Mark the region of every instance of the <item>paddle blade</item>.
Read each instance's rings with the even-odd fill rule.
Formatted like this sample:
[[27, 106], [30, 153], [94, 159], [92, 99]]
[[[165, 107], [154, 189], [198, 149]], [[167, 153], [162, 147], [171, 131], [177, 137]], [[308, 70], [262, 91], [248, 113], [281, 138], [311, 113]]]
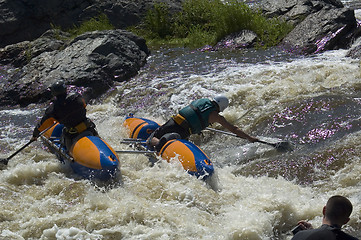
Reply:
[[274, 145], [274, 146], [277, 150], [282, 152], [293, 151], [294, 147], [293, 146], [290, 142], [286, 141], [281, 141], [283, 142], [279, 142]]
[[9, 164], [8, 163], [8, 159], [0, 159], [0, 164], [5, 165]]

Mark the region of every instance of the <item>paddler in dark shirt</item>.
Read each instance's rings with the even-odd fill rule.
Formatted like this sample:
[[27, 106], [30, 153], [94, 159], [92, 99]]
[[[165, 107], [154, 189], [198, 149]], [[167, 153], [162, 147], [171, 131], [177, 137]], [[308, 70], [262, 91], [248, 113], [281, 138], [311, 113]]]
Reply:
[[323, 213], [322, 226], [318, 228], [314, 229], [312, 225], [306, 221], [299, 221], [297, 230], [293, 230], [294, 236], [291, 240], [358, 240], [358, 239], [342, 231], [341, 227], [351, 219], [349, 217], [351, 213], [353, 208], [351, 202], [346, 198], [342, 196], [337, 195], [330, 197], [323, 209]]
[[68, 151], [69, 151], [75, 139], [81, 136], [92, 135], [97, 136], [98, 134], [95, 128], [95, 124], [91, 120], [86, 117], [86, 104], [84, 98], [78, 93], [67, 94], [67, 90], [64, 81], [58, 81], [50, 87], [51, 92], [55, 99], [51, 104], [46, 110], [44, 115], [33, 131], [33, 139], [38, 138], [40, 132], [50, 126], [56, 121], [64, 125], [62, 136], [62, 141]]
[[187, 139], [192, 134], [197, 134], [213, 123], [218, 123], [239, 137], [246, 139], [251, 142], [257, 142], [258, 139], [247, 134], [237, 127], [229, 122], [221, 115], [219, 113], [228, 107], [229, 102], [228, 98], [222, 95], [217, 95], [212, 99], [204, 98], [193, 101], [187, 106], [180, 110], [178, 114], [170, 119], [163, 125], [156, 129], [152, 135], [148, 138], [147, 143], [148, 147], [152, 149], [155, 145], [155, 150], [159, 151], [166, 142], [176, 138]]

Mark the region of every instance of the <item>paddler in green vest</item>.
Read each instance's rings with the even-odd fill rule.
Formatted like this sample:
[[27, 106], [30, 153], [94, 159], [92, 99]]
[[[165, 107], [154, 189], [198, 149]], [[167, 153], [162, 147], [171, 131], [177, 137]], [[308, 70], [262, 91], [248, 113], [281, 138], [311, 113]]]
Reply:
[[247, 134], [237, 127], [229, 122], [221, 115], [219, 113], [228, 107], [229, 102], [228, 98], [222, 95], [217, 95], [212, 99], [204, 98], [193, 101], [187, 106], [180, 110], [178, 114], [170, 119], [163, 125], [156, 129], [148, 139], [147, 144], [151, 150], [154, 146], [156, 151], [159, 151], [166, 142], [172, 139], [187, 139], [192, 134], [198, 134], [212, 123], [218, 123], [239, 137], [246, 139], [251, 142], [257, 142], [258, 139]]

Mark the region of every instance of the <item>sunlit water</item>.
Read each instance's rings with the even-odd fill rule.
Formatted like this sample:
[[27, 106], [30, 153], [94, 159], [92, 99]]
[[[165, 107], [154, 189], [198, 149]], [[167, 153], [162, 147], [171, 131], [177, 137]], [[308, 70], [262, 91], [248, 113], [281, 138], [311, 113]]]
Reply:
[[[316, 227], [321, 224], [323, 206], [330, 196], [338, 194], [348, 197], [355, 206], [350, 221], [343, 229], [355, 236], [361, 238], [361, 161], [360, 157], [361, 147], [361, 72], [359, 60], [345, 58], [346, 51], [340, 50], [309, 57], [295, 57], [278, 49], [223, 52], [205, 52], [182, 49], [160, 49], [153, 51], [148, 63], [133, 80], [119, 84], [102, 99], [88, 105], [88, 116], [94, 120], [101, 136], [116, 150], [132, 149], [118, 141], [127, 136], [122, 124], [125, 115], [131, 112], [140, 117], [146, 117], [162, 123], [178, 110], [195, 98], [212, 96], [218, 93], [225, 93], [231, 100], [230, 107], [222, 114], [230, 121], [249, 133], [269, 142], [288, 140], [295, 144], [294, 152], [279, 152], [267, 145], [249, 143], [241, 139], [205, 131], [202, 135], [192, 136], [191, 140], [203, 149], [214, 163], [216, 174], [211, 181], [206, 183], [186, 173], [176, 161], [169, 163], [161, 160], [152, 167], [145, 155], [120, 154], [122, 178], [114, 185], [97, 184], [77, 178], [38, 142], [33, 144], [11, 159], [8, 166], [0, 172], [0, 239], [233, 239], [288, 239], [292, 237], [290, 231], [300, 219], [308, 219]], [[0, 111], [0, 139], [1, 157], [7, 157], [30, 139], [31, 133], [45, 106], [34, 105], [23, 109], [4, 109]], [[2, 69], [2, 77], [6, 78], [8, 69]]]

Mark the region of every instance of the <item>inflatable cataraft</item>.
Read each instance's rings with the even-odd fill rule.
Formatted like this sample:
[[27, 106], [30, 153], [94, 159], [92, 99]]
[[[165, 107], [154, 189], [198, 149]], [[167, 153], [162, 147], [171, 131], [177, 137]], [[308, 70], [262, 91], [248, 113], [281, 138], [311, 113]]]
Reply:
[[[208, 157], [199, 147], [192, 143], [186, 140], [180, 139], [172, 139], [165, 143], [159, 152], [155, 153], [164, 159], [169, 162], [173, 159], [179, 160], [185, 170], [190, 174], [204, 179], [212, 175], [214, 171], [213, 165], [211, 161]], [[151, 120], [143, 118], [138, 118], [130, 114], [125, 120], [123, 125], [129, 130], [129, 134], [130, 140], [138, 141], [145, 147], [145, 142], [152, 132], [160, 126], [159, 124]]]
[[58, 158], [58, 159], [64, 163], [69, 163], [75, 174], [87, 179], [96, 179], [105, 181], [116, 177], [119, 171], [119, 160], [116, 153], [105, 141], [98, 137], [94, 136], [84, 136], [77, 140], [68, 153], [63, 145], [60, 144], [62, 130], [64, 126], [61, 124], [57, 123], [43, 134], [41, 137], [42, 140], [47, 146]]

